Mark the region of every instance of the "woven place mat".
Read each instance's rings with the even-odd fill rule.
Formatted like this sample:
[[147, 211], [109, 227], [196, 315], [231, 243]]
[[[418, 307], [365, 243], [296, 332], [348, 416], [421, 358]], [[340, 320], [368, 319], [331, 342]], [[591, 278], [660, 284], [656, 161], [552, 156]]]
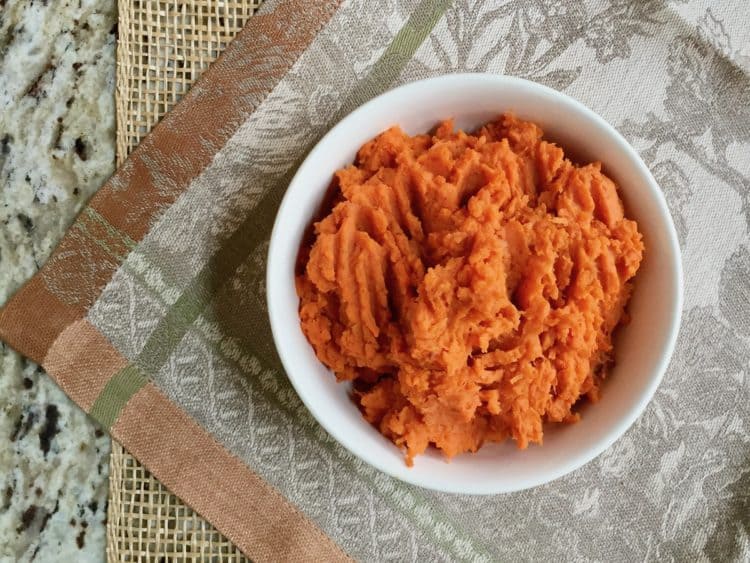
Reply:
[[[117, 79], [116, 94], [118, 167], [164, 114], [168, 112], [212, 61], [217, 57], [259, 6], [263, 0], [194, 0], [175, 2], [152, 0], [119, 0], [119, 37], [117, 49]], [[110, 464], [109, 499], [107, 526], [107, 561], [185, 561], [208, 560], [226, 562], [248, 561], [238, 549], [211, 525], [173, 495], [117, 443], [113, 441]]]

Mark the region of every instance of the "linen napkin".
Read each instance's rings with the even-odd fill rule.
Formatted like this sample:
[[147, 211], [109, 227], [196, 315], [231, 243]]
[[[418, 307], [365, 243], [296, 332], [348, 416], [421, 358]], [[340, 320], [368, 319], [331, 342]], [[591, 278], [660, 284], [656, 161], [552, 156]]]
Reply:
[[[255, 560], [469, 560], [573, 558], [581, 559], [746, 558], [750, 553], [747, 491], [750, 484], [750, 289], [750, 64], [750, 18], [742, 3], [562, 1], [452, 2], [445, 0], [336, 1], [269, 0], [175, 109], [151, 133], [84, 209], [47, 263], [0, 313], [0, 338], [44, 367], [63, 389], [157, 477]], [[291, 175], [308, 150], [338, 119], [371, 97], [397, 84], [459, 70], [505, 73], [546, 83], [584, 102], [623, 132], [640, 152], [664, 190], [679, 231], [687, 283], [683, 325], [675, 356], [655, 399], [635, 426], [608, 451], [579, 471], [541, 488], [497, 497], [468, 497], [427, 491], [393, 480], [352, 457], [318, 426], [293, 392], [275, 356], [265, 309], [264, 263], [273, 216]]]

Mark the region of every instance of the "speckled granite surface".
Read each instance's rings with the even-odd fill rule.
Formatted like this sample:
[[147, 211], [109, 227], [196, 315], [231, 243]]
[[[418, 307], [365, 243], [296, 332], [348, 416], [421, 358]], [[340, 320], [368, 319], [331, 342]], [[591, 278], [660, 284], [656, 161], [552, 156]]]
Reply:
[[[116, 0], [0, 0], [0, 304], [4, 303], [44, 261], [84, 202], [114, 170], [114, 90], [116, 22]], [[109, 439], [37, 368], [0, 343], [0, 561], [99, 561], [104, 559]]]

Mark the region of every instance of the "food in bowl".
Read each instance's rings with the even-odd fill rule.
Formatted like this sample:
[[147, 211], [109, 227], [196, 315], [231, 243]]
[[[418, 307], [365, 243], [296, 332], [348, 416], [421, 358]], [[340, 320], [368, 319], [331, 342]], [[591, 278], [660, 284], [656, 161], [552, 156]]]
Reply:
[[309, 238], [301, 246], [296, 279], [301, 327], [317, 356], [342, 381], [353, 381], [352, 396], [366, 419], [404, 451], [409, 465], [432, 444], [449, 458], [463, 452], [475, 452], [485, 443], [513, 439], [520, 448], [543, 441], [543, 423], [576, 422], [582, 398], [595, 400], [613, 359], [612, 332], [628, 319], [625, 309], [644, 249], [637, 223], [625, 217], [617, 187], [596, 162], [579, 167], [564, 156], [562, 148], [544, 140], [541, 127], [506, 113], [471, 134], [454, 130], [451, 120], [441, 122], [431, 134], [410, 136], [394, 126], [360, 147], [355, 163], [336, 172], [330, 196]]

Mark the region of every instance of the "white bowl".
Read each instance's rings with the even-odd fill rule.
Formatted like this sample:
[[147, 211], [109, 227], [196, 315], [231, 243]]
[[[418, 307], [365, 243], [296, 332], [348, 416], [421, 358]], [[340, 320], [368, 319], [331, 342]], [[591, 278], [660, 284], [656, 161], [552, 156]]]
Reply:
[[[448, 492], [479, 494], [504, 493], [540, 485], [575, 470], [605, 450], [630, 427], [651, 399], [669, 362], [677, 336], [682, 305], [682, 274], [677, 236], [662, 192], [642, 160], [620, 134], [600, 117], [572, 98], [536, 83], [510, 77], [479, 74], [454, 74], [416, 82], [394, 89], [366, 103], [338, 123], [312, 150], [289, 185], [275, 221], [268, 254], [267, 285], [268, 309], [276, 347], [293, 386], [314, 417], [341, 444], [358, 457], [391, 476], [416, 485]], [[353, 161], [360, 145], [396, 123], [410, 134], [428, 132], [441, 118], [454, 117], [458, 128], [471, 129], [508, 110], [541, 125], [547, 138], [555, 141], [580, 162], [601, 160], [605, 172], [617, 182], [626, 206], [626, 214], [637, 221], [644, 236], [645, 252], [629, 308], [633, 321], [620, 331], [615, 345], [616, 365], [603, 386], [600, 402], [584, 408], [581, 421], [571, 425], [545, 425], [544, 444], [519, 451], [512, 442], [484, 445], [476, 454], [462, 454], [447, 463], [439, 452], [431, 451], [416, 458], [413, 469], [406, 466], [402, 452], [365, 421], [348, 396], [348, 384], [337, 383], [333, 374], [318, 361], [300, 328], [294, 278], [296, 258], [302, 235], [318, 208], [335, 171]]]

